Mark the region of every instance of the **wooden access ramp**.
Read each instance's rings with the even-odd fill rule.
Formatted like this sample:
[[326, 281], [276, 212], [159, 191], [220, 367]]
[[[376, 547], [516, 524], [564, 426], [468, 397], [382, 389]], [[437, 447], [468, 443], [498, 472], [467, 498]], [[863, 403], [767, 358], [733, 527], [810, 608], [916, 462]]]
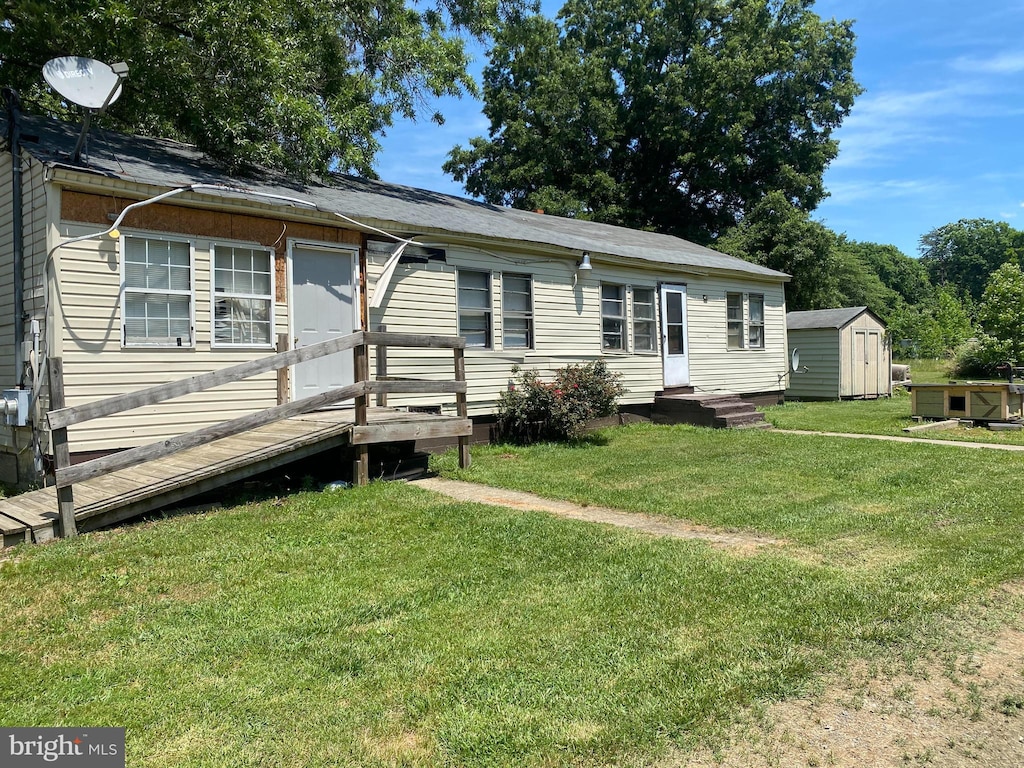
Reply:
[[[50, 407], [46, 417], [53, 453], [52, 487], [0, 501], [0, 529], [4, 544], [76, 535], [79, 529], [92, 529], [150, 511], [338, 445], [350, 444], [354, 450], [353, 480], [358, 484], [367, 483], [370, 445], [451, 437], [458, 438], [460, 464], [468, 467], [472, 424], [467, 415], [464, 338], [362, 331], [120, 396], [66, 408], [62, 359], [48, 360]], [[79, 463], [72, 463], [67, 428], [107, 416], [149, 406], [272, 371], [286, 371], [290, 366], [346, 351], [353, 353], [354, 383], [298, 400], [282, 402], [272, 407], [183, 434]], [[393, 380], [381, 369], [372, 377], [368, 366], [371, 345], [376, 347], [379, 363], [389, 346], [452, 351], [454, 379]], [[385, 406], [388, 394], [442, 394], [455, 396], [455, 415], [417, 413]], [[370, 396], [376, 395], [377, 407], [370, 407]]]
[[[343, 408], [306, 413], [110, 473], [74, 484], [76, 529], [81, 532], [93, 530], [182, 502], [193, 497], [327, 450], [354, 444], [356, 428], [354, 408]], [[4, 546], [45, 541], [58, 537], [61, 532], [57, 487], [50, 487], [0, 500], [0, 531]], [[463, 436], [472, 430], [471, 422], [460, 417], [409, 412], [398, 409], [370, 407], [367, 416], [368, 426], [392, 436], [395, 441]]]

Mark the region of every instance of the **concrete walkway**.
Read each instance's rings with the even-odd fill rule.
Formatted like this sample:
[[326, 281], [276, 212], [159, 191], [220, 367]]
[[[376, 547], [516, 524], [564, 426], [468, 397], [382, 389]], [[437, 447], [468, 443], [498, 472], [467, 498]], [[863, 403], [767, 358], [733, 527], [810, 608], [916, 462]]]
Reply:
[[762, 547], [785, 544], [785, 541], [751, 534], [723, 532], [677, 519], [594, 506], [582, 506], [568, 502], [548, 499], [529, 493], [498, 488], [474, 483], [431, 477], [412, 481], [412, 485], [444, 495], [457, 500], [515, 509], [547, 512], [559, 517], [622, 527], [652, 535], [705, 541], [718, 547], [751, 553]]
[[923, 443], [933, 445], [961, 447], [1009, 451], [1024, 451], [1024, 445], [985, 443], [950, 440], [943, 440], [923, 438], [885, 435], [827, 432], [822, 431], [776, 429], [772, 431], [780, 433], [802, 435], [815, 435], [845, 438], [878, 440], [907, 443]]

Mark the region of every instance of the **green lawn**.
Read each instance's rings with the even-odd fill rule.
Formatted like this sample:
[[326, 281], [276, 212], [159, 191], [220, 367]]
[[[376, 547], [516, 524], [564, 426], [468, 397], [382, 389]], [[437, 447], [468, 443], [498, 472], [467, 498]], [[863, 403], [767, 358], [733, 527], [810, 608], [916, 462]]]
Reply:
[[949, 380], [951, 361], [929, 358], [925, 359], [893, 359], [894, 363], [910, 365], [911, 380], [920, 383], [939, 383]]
[[873, 400], [858, 400], [811, 402], [788, 402], [782, 405], [763, 408], [767, 420], [779, 429], [809, 430], [844, 433], [890, 435], [931, 439], [1018, 445], [1024, 445], [1024, 431], [1012, 432], [995, 432], [983, 427], [966, 427], [905, 433], [903, 428], [916, 424], [911, 418], [911, 402], [909, 394], [902, 390], [892, 397]]
[[[768, 421], [778, 428], [861, 434], [892, 435], [932, 439], [1024, 445], [1024, 432], [994, 432], [983, 427], [972, 428], [961, 427], [945, 430], [929, 430], [906, 434], [903, 428], [916, 424], [911, 418], [911, 401], [908, 391], [898, 388], [892, 397], [875, 400], [861, 400], [809, 402], [792, 402], [762, 409]], [[912, 380], [917, 383], [941, 383], [949, 380], [949, 361], [929, 359], [913, 359], [896, 361], [911, 366]]]
[[761, 531], [792, 542], [748, 557], [693, 541], [666, 540], [541, 514], [456, 503], [404, 484], [378, 484], [345, 492], [307, 493], [17, 551], [0, 566], [0, 720], [5, 725], [122, 725], [128, 727], [128, 764], [135, 766], [578, 766], [647, 764], [670, 746], [683, 751], [716, 737], [746, 706], [805, 691], [818, 676], [858, 656], [916, 652], [935, 637], [934, 622], [980, 600], [993, 585], [1024, 573], [1024, 512], [1015, 493], [1020, 457], [936, 446], [857, 442], [780, 434], [641, 425], [609, 431], [583, 446], [492, 447], [474, 450], [474, 468], [460, 472], [449, 454], [437, 462], [446, 474], [586, 502], [680, 517], [722, 528]]

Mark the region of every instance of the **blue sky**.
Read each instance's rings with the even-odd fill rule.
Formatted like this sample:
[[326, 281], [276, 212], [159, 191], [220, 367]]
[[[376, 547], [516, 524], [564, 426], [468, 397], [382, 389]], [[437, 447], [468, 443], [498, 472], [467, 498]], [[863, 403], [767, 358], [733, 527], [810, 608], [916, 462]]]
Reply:
[[[857, 240], [894, 244], [909, 255], [917, 255], [920, 237], [932, 229], [965, 217], [1001, 220], [1024, 230], [1024, 0], [977, 1], [924, 0], [819, 0], [813, 8], [823, 17], [852, 18], [858, 42], [854, 74], [865, 90], [837, 134], [841, 152], [824, 176], [830, 196], [813, 214], [828, 226]], [[488, 131], [479, 101], [444, 99], [436, 105], [446, 117], [445, 125], [401, 123], [391, 128], [376, 168], [384, 180], [460, 195], [465, 191], [440, 170], [449, 149]], [[482, 49], [473, 70], [478, 75], [485, 63]], [[549, 1], [545, 9], [558, 8]]]

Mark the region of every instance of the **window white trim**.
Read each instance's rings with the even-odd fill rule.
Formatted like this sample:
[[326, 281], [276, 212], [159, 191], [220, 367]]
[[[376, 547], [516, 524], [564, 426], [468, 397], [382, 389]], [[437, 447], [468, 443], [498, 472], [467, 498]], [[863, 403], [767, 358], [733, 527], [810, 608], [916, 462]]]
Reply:
[[[276, 254], [273, 248], [249, 242], [219, 240], [210, 242], [209, 253], [210, 277], [210, 342], [212, 348], [247, 348], [276, 349]], [[218, 247], [247, 250], [267, 254], [269, 261], [269, 294], [217, 291], [217, 264], [216, 253]], [[267, 342], [245, 342], [219, 341], [217, 331], [218, 320], [217, 311], [217, 302], [222, 299], [238, 299], [244, 301], [269, 301], [269, 334]]]
[[[640, 285], [630, 286], [630, 298], [631, 320], [630, 326], [631, 332], [631, 350], [633, 354], [642, 355], [658, 355], [660, 337], [658, 319], [658, 290], [656, 286]], [[639, 317], [637, 313], [637, 304], [647, 306], [649, 302], [636, 302], [636, 291], [650, 292], [650, 317]], [[641, 349], [637, 343], [637, 325], [647, 325], [650, 331], [651, 349]]]
[[[190, 238], [176, 237], [135, 232], [122, 233], [119, 242], [120, 289], [119, 294], [120, 328], [121, 348], [167, 348], [196, 349], [196, 323], [195, 319], [196, 291], [195, 242]], [[151, 288], [129, 287], [127, 276], [127, 244], [129, 240], [143, 240], [151, 242], [162, 242], [185, 243], [189, 249], [189, 290]], [[189, 337], [187, 344], [180, 337], [160, 337], [128, 340], [128, 335], [126, 309], [127, 297], [134, 294], [145, 295], [184, 296], [188, 298], [189, 308]]]
[[[749, 351], [760, 352], [766, 349], [765, 329], [766, 325], [766, 307], [765, 294], [737, 291], [728, 291], [726, 295], [726, 351]], [[739, 318], [730, 318], [729, 311], [729, 300], [733, 297], [738, 297], [739, 303]], [[753, 301], [760, 301], [760, 321], [754, 321], [753, 316], [752, 305]], [[735, 328], [737, 333], [731, 335], [730, 330]], [[734, 337], [738, 345], [731, 344]], [[755, 334], [755, 329], [760, 329], [759, 334]], [[757, 340], [754, 335], [760, 335]]]
[[[494, 332], [494, 302], [493, 275], [491, 271], [484, 269], [480, 269], [457, 267], [455, 279], [457, 326], [459, 336], [466, 338], [466, 349], [495, 349]], [[474, 274], [483, 276], [486, 295], [485, 307], [463, 306], [462, 301], [463, 288], [461, 284], [462, 274]], [[484, 321], [484, 344], [471, 343], [464, 332], [463, 317], [482, 317]], [[476, 327], [469, 329], [472, 334], [479, 334], [480, 330]], [[474, 287], [467, 286], [466, 291], [474, 291], [481, 290]]]
[[[747, 332], [747, 340], [748, 348], [754, 350], [761, 350], [765, 349], [765, 298], [763, 294], [755, 293], [747, 294], [748, 315]], [[755, 299], [760, 302], [760, 320], [755, 322], [754, 315], [754, 305]], [[759, 329], [756, 340], [755, 339], [755, 329]]]
[[[726, 347], [730, 350], [745, 350], [745, 337], [746, 333], [745, 320], [745, 295], [741, 292], [729, 290], [726, 294], [725, 306], [726, 310]], [[738, 299], [739, 318], [730, 316], [730, 311], [734, 308], [730, 305], [731, 299]], [[732, 342], [735, 337], [735, 343]]]
[[[602, 353], [628, 353], [629, 349], [627, 308], [628, 302], [627, 285], [608, 282], [601, 282], [599, 289], [600, 311], [600, 342]], [[606, 311], [606, 302], [619, 305], [619, 313], [614, 313]], [[618, 297], [606, 298], [605, 289], [617, 289]], [[617, 336], [619, 340], [619, 346], [607, 344], [608, 338]], [[617, 322], [619, 331], [613, 330]]]
[[[502, 330], [501, 337], [503, 350], [531, 350], [535, 349], [536, 338], [535, 333], [535, 302], [534, 277], [532, 273], [503, 272], [501, 276], [501, 310]], [[506, 298], [508, 278], [516, 280], [526, 280], [528, 292], [528, 310], [509, 310]], [[527, 320], [527, 345], [508, 345], [506, 333], [509, 319], [516, 320]]]

